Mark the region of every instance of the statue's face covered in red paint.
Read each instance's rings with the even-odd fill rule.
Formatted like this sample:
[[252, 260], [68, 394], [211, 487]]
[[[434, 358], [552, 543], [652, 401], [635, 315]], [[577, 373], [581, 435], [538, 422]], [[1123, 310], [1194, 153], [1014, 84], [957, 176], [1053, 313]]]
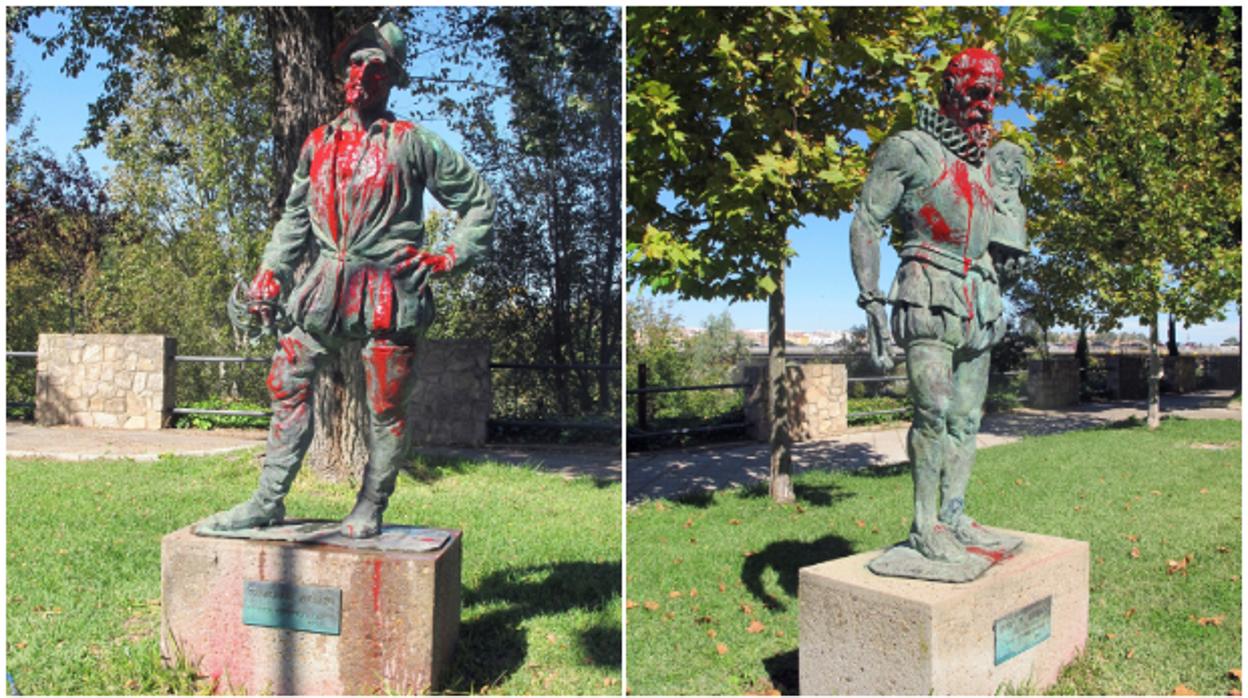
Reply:
[[384, 107], [387, 102], [392, 80], [386, 63], [387, 57], [380, 48], [367, 48], [353, 52], [350, 57], [344, 86], [346, 105], [362, 111], [369, 111]]
[[944, 72], [940, 99], [941, 113], [961, 127], [973, 140], [980, 141], [987, 136], [996, 102], [1000, 95], [1004, 77], [1000, 62], [994, 54], [983, 49], [971, 48], [956, 54], [950, 61]]

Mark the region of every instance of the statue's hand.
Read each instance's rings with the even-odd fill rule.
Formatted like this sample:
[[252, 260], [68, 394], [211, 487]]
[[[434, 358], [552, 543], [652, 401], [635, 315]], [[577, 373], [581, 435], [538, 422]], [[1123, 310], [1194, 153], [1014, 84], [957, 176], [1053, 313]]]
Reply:
[[880, 301], [866, 304], [864, 309], [867, 313], [867, 339], [871, 363], [879, 373], [888, 373], [894, 366], [890, 351], [891, 337], [888, 326], [884, 303]]
[[448, 245], [445, 251], [439, 255], [411, 247], [407, 247], [405, 258], [394, 266], [394, 273], [399, 274], [406, 272], [414, 268], [418, 270], [427, 270], [427, 273], [442, 273], [449, 272], [455, 265], [457, 259], [454, 245]]
[[272, 270], [261, 269], [254, 278], [248, 291], [248, 312], [259, 318], [263, 326], [267, 328], [272, 327], [275, 320], [273, 309], [281, 294], [281, 285]]

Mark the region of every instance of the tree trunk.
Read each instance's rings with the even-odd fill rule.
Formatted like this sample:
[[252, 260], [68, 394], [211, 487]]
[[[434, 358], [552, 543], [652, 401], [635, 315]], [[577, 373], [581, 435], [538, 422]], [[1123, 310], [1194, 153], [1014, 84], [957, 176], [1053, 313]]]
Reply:
[[[271, 213], [274, 222], [281, 215], [303, 142], [309, 133], [343, 109], [337, 78], [330, 67], [333, 49], [348, 33], [377, 16], [376, 9], [360, 7], [337, 11], [326, 7], [267, 7], [260, 11], [272, 42], [273, 118], [273, 163], [274, 183]], [[347, 343], [336, 357], [326, 361], [314, 384], [314, 435], [304, 466], [323, 478], [336, 481], [360, 479], [367, 456], [366, 438], [368, 421], [360, 342]], [[298, 280], [306, 271], [306, 264], [295, 272]]]
[[1168, 335], [1167, 348], [1169, 357], [1177, 357], [1180, 355], [1177, 340], [1176, 321], [1172, 313], [1168, 319]]
[[1148, 391], [1148, 411], [1147, 422], [1149, 430], [1156, 430], [1160, 425], [1160, 403], [1159, 403], [1161, 371], [1161, 359], [1159, 353], [1159, 330], [1158, 326], [1160, 319], [1159, 314], [1154, 314], [1151, 319], [1150, 328], [1150, 345]]
[[785, 367], [785, 297], [784, 266], [782, 262], [776, 274], [777, 288], [768, 298], [768, 343], [769, 349], [768, 372], [770, 418], [770, 493], [773, 501], [780, 503], [794, 502], [795, 496], [792, 482], [791, 437], [788, 420], [789, 406], [788, 388]]

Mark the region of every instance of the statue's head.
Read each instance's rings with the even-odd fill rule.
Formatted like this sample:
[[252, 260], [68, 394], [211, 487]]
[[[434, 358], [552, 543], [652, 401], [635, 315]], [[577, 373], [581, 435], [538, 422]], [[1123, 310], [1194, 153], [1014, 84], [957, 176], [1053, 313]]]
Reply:
[[393, 23], [379, 21], [365, 25], [343, 40], [334, 51], [332, 62], [335, 72], [343, 81], [345, 100], [348, 106], [365, 111], [384, 107], [388, 100], [390, 90], [393, 85], [407, 85], [408, 78], [403, 66], [406, 52], [406, 42], [401, 30]]
[[944, 72], [939, 100], [942, 114], [953, 121], [975, 140], [979, 141], [987, 136], [996, 102], [1002, 91], [1004, 76], [999, 59], [989, 51], [977, 48], [968, 48], [951, 58]]

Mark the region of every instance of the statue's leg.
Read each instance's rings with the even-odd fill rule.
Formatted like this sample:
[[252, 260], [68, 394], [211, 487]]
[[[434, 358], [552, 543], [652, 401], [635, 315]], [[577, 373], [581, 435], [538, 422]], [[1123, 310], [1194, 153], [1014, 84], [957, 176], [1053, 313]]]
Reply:
[[996, 547], [1001, 539], [977, 524], [965, 513], [965, 498], [976, 456], [976, 439], [980, 425], [984, 400], [987, 392], [990, 368], [990, 351], [983, 351], [961, 360], [955, 357], [954, 380], [954, 392], [948, 417], [948, 436], [945, 454], [945, 472], [941, 486], [943, 502], [939, 519], [948, 526], [963, 545], [989, 548]]
[[910, 544], [926, 558], [948, 562], [963, 562], [968, 555], [937, 517], [939, 493], [947, 433], [947, 418], [954, 391], [952, 363], [952, 348], [941, 342], [930, 340], [917, 340], [909, 343], [906, 349], [910, 396], [915, 407], [907, 444], [914, 482], [914, 519], [910, 535]]
[[323, 345], [297, 326], [280, 339], [267, 380], [273, 415], [271, 419], [265, 455], [257, 489], [249, 500], [227, 511], [216, 514], [207, 523], [207, 527], [222, 530], [234, 530], [269, 525], [281, 521], [285, 514], [284, 499], [298, 471], [311, 440], [313, 429], [312, 395], [315, 376], [320, 359], [327, 351]]
[[373, 337], [361, 352], [364, 362], [370, 415], [369, 440], [369, 459], [365, 466], [362, 485], [352, 512], [342, 521], [341, 530], [347, 536], [361, 538], [377, 535], [381, 529], [383, 512], [394, 489], [399, 469], [406, 454], [407, 434], [405, 419], [413, 374], [414, 346]]

